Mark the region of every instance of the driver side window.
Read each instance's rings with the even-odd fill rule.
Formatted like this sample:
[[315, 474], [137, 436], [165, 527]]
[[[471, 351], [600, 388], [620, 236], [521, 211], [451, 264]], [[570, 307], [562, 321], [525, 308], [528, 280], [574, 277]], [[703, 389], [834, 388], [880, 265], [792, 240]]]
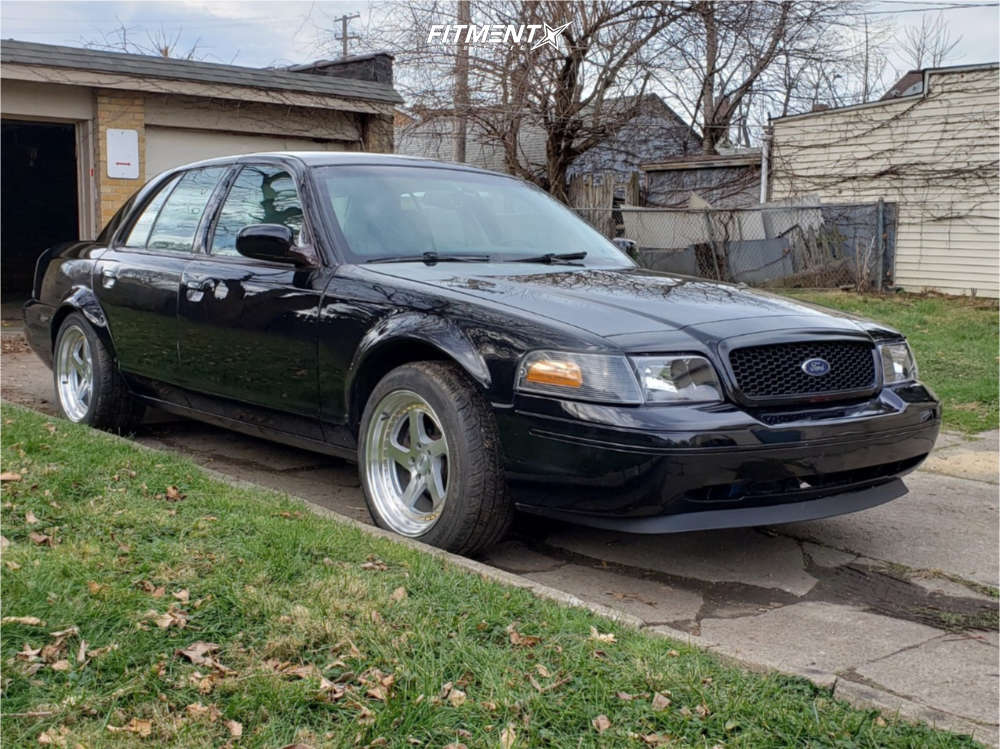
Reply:
[[303, 213], [293, 177], [286, 171], [278, 167], [251, 165], [244, 167], [236, 178], [220, 211], [211, 242], [211, 255], [237, 256], [236, 237], [244, 227], [254, 224], [281, 224], [292, 230], [294, 243], [299, 244], [303, 220]]

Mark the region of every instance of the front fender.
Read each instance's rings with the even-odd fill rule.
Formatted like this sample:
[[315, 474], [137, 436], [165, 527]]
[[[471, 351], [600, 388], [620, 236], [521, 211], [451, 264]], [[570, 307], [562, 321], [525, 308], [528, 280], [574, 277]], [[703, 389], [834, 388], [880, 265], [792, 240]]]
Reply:
[[455, 362], [485, 390], [490, 390], [492, 383], [490, 373], [483, 358], [468, 337], [451, 321], [441, 317], [418, 312], [406, 312], [385, 318], [365, 333], [358, 346], [346, 376], [345, 389], [347, 413], [358, 414], [363, 406], [358, 407], [359, 387], [366, 385], [366, 373], [377, 372], [380, 379], [387, 365], [398, 366], [408, 358], [403, 352], [410, 350], [432, 349]]

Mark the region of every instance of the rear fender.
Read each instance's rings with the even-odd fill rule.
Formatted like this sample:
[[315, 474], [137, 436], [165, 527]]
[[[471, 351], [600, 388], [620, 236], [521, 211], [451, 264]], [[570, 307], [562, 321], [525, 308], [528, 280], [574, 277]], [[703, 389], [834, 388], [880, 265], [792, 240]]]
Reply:
[[51, 333], [53, 348], [60, 328], [64, 319], [73, 312], [79, 312], [89, 322], [112, 356], [116, 360], [114, 343], [107, 322], [106, 316], [94, 292], [89, 288], [80, 286], [74, 288], [70, 294], [63, 299], [52, 318]]

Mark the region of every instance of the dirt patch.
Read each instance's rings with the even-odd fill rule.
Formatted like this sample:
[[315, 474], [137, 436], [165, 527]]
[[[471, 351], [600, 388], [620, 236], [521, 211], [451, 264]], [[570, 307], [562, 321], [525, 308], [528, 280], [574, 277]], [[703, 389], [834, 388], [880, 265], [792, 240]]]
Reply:
[[31, 350], [22, 334], [8, 334], [0, 337], [0, 351], [4, 354], [14, 354], [31, 353]]

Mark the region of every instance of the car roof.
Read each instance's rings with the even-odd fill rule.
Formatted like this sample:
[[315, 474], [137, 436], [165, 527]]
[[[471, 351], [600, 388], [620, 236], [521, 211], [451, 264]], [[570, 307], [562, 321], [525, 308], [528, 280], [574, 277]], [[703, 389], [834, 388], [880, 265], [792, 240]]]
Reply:
[[280, 152], [260, 152], [212, 158], [176, 167], [169, 171], [199, 167], [244, 163], [257, 159], [294, 160], [306, 167], [356, 165], [416, 166], [460, 170], [509, 177], [503, 173], [474, 167], [460, 163], [439, 161], [416, 156], [366, 152], [324, 151], [282, 151]]

